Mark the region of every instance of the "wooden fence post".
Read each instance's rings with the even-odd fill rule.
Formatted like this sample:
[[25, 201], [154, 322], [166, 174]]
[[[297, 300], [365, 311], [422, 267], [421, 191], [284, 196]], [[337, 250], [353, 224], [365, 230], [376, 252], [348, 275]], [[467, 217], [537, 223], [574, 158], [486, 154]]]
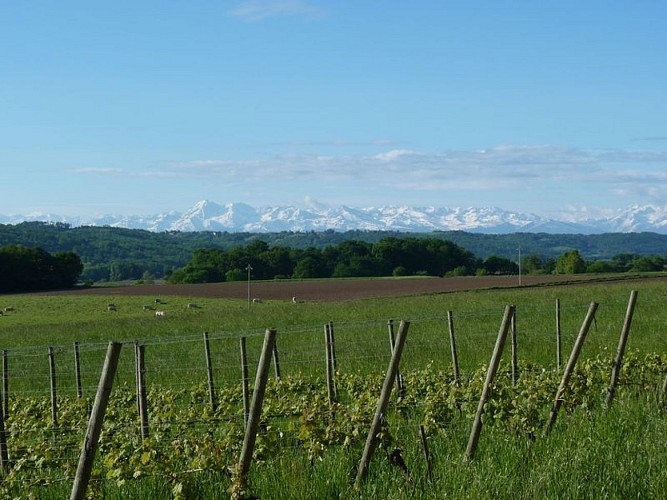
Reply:
[[56, 426], [58, 425], [57, 393], [56, 372], [56, 368], [54, 348], [49, 345], [48, 350], [49, 365], [50, 377], [50, 389], [51, 399], [52, 417], [53, 425]]
[[325, 345], [326, 376], [327, 388], [327, 392], [329, 405], [333, 405], [336, 399], [336, 392], [334, 384], [333, 365], [333, 361], [331, 349], [331, 327], [330, 322], [324, 325]]
[[140, 386], [140, 373], [139, 365], [140, 367], [139, 354], [139, 342], [135, 340], [134, 344], [135, 366], [135, 376], [136, 398], [136, 402], [137, 414], [140, 415], [141, 413], [141, 406], [140, 399], [141, 401]]
[[561, 370], [560, 369], [562, 364], [561, 348], [562, 350], [561, 331], [561, 316], [560, 299], [556, 299], [556, 359], [557, 369]]
[[5, 420], [9, 418], [9, 381], [8, 358], [8, 351], [4, 349], [2, 354], [3, 364], [3, 407], [4, 411], [3, 415]]
[[420, 435], [422, 451], [424, 457], [427, 465], [427, 470], [429, 482], [433, 480], [432, 467], [432, 459], [431, 455], [429, 451], [428, 444], [425, 432], [423, 425], [420, 425]]
[[378, 443], [378, 434], [385, 415], [391, 393], [396, 377], [400, 360], [402, 354], [410, 323], [406, 321], [401, 321], [398, 334], [388, 369], [385, 377], [372, 424], [368, 434], [365, 446], [358, 470], [355, 482], [355, 487], [359, 488], [365, 479], [368, 472], [368, 468]]
[[637, 291], [633, 290], [630, 296], [622, 329], [613, 366], [610, 382], [606, 397], [605, 404], [608, 409], [611, 405], [613, 400], [621, 369], [626, 345], [632, 321], [637, 298]]
[[582, 325], [564, 372], [554, 400], [548, 421], [543, 434], [548, 435], [556, 421], [558, 413], [563, 401], [562, 397], [568, 385], [571, 376], [574, 370], [577, 360], [582, 348], [590, 326], [593, 321], [598, 304], [593, 301], [589, 307], [587, 314]]
[[5, 425], [5, 419], [4, 414], [5, 414], [3, 401], [4, 399], [3, 397], [0, 401], [0, 465], [4, 473], [7, 473], [9, 470], [9, 460], [7, 442], [7, 437]]
[[105, 413], [112, 387], [122, 344], [115, 342], [111, 342], [108, 348], [94, 404], [90, 418], [86, 435], [83, 444], [71, 493], [70, 500], [82, 500], [85, 496], [87, 487], [91, 474]]
[[330, 340], [331, 352], [333, 364], [333, 368], [334, 376], [337, 372], [337, 363], [336, 346], [335, 339], [334, 322], [330, 320], [329, 322]]
[[486, 378], [478, 405], [471, 432], [465, 455], [466, 460], [472, 459], [475, 453], [482, 427], [482, 422], [481, 418], [483, 413], [484, 407], [491, 393], [491, 385], [496, 374], [503, 351], [511, 320], [514, 310], [514, 306], [508, 305], [505, 310], [489, 365]]
[[204, 332], [204, 340], [205, 354], [207, 370], [207, 377], [209, 396], [209, 401], [212, 412], [215, 412], [217, 407], [215, 392], [213, 372], [211, 357], [210, 347], [209, 336], [208, 332]]
[[515, 387], [518, 380], [518, 362], [517, 327], [517, 323], [516, 306], [512, 305], [513, 310], [512, 314], [511, 323], [511, 360], [512, 382], [512, 387]]
[[274, 341], [272, 351], [273, 356], [274, 368], [275, 378], [280, 381], [281, 375], [281, 371], [277, 346], [277, 342], [274, 338]]
[[145, 363], [145, 346], [141, 344], [137, 346], [138, 360], [137, 372], [139, 377], [138, 382], [139, 406], [139, 414], [141, 425], [141, 431], [142, 439], [147, 439], [149, 436], [149, 427], [148, 416], [147, 399], [145, 373], [146, 372]]
[[457, 351], [453, 318], [453, 314], [452, 311], [447, 311], [447, 318], [449, 334], [451, 353], [454, 376], [455, 383], [457, 387], [460, 387], [460, 375]]
[[242, 377], [243, 408], [244, 414], [244, 428], [246, 428], [248, 423], [250, 401], [249, 394], [249, 373], [247, 357], [246, 337], [244, 336], [240, 338], [241, 365]]
[[80, 355], [80, 349], [79, 342], [74, 342], [74, 354], [75, 372], [75, 376], [77, 395], [79, 399], [83, 397], [81, 376]]
[[257, 370], [249, 416], [238, 466], [237, 477], [238, 484], [243, 491], [247, 484], [247, 478], [253, 454], [257, 431], [259, 427], [264, 396], [268, 378], [269, 366], [271, 362], [271, 355], [274, 350], [276, 338], [276, 329], [267, 329], [265, 335], [264, 342]]
[[[395, 342], [394, 327], [393, 320], [389, 319], [388, 322], [388, 328], [390, 348], [390, 352], [392, 356], [395, 348]], [[405, 390], [402, 377], [400, 373], [400, 370], [397, 366], [396, 373], [396, 384], [397, 390], [400, 395], [403, 395]]]

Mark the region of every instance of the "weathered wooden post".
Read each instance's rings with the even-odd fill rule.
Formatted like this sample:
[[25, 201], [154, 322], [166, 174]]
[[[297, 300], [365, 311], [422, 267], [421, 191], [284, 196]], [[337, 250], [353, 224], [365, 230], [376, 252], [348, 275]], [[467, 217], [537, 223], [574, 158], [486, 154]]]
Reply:
[[447, 318], [449, 334], [452, 361], [454, 376], [455, 383], [457, 387], [460, 387], [460, 375], [457, 351], [453, 318], [453, 314], [452, 311], [447, 311]]
[[390, 396], [395, 380], [410, 323], [406, 321], [401, 321], [398, 334], [389, 366], [386, 373], [373, 421], [367, 437], [365, 448], [359, 466], [355, 482], [355, 487], [359, 488], [366, 477], [371, 459], [378, 444], [378, 436], [383, 418], [384, 419]]
[[280, 381], [281, 375], [281, 369], [279, 361], [279, 356], [277, 346], [277, 341], [274, 340], [272, 351], [274, 366], [274, 370], [275, 378]]
[[334, 384], [334, 373], [332, 352], [331, 339], [331, 327], [330, 322], [324, 325], [325, 347], [326, 376], [327, 386], [327, 392], [329, 405], [333, 405], [336, 400], [336, 390]]
[[556, 298], [556, 359], [557, 369], [560, 369], [562, 364], [561, 359], [562, 361], [561, 352], [562, 347], [561, 334], [561, 315], [560, 300]]
[[6, 473], [9, 471], [9, 461], [7, 441], [7, 437], [5, 425], [4, 408], [3, 399], [0, 399], [0, 465], [3, 472]]
[[208, 332], [204, 332], [204, 340], [205, 354], [207, 370], [207, 377], [209, 396], [209, 401], [212, 413], [216, 411], [217, 406], [214, 383], [213, 372], [210, 347], [209, 336]]
[[52, 415], [53, 426], [58, 426], [57, 392], [56, 371], [55, 355], [53, 347], [49, 346], [48, 349], [49, 366], [50, 376], [50, 387]]
[[330, 320], [329, 322], [330, 340], [331, 352], [333, 364], [333, 371], [335, 375], [337, 372], [337, 357], [336, 350], [335, 337], [334, 322]]
[[146, 371], [145, 364], [145, 346], [141, 344], [137, 346], [138, 358], [138, 366], [139, 384], [138, 388], [139, 396], [139, 414], [141, 425], [141, 429], [142, 439], [147, 439], [150, 433], [149, 428], [146, 384], [145, 375]]
[[140, 415], [141, 413], [141, 405], [140, 401], [141, 397], [140, 392], [140, 377], [139, 368], [140, 364], [139, 359], [139, 342], [135, 340], [134, 344], [135, 366], [135, 376], [136, 398], [136, 404], [137, 414]]
[[427, 470], [429, 482], [433, 480], [432, 467], [432, 458], [428, 446], [427, 438], [425, 433], [424, 426], [420, 424], [420, 435], [422, 451], [425, 460], [427, 465]]
[[103, 421], [110, 395], [122, 345], [112, 341], [109, 345], [100, 380], [82, 449], [71, 493], [70, 500], [82, 500], [85, 496], [88, 483], [90, 479]]
[[517, 325], [516, 306], [512, 304], [513, 311], [511, 321], [511, 360], [512, 382], [512, 387], [515, 387], [518, 380], [518, 360], [517, 329]]
[[605, 401], [605, 404], [608, 409], [611, 405], [613, 400], [621, 369], [626, 345], [629, 334], [637, 298], [637, 293], [639, 292], [632, 290], [630, 296], [622, 329], [613, 366], [610, 382]]
[[237, 469], [237, 477], [235, 478], [242, 489], [245, 489], [247, 482], [247, 478], [253, 454], [257, 431], [259, 427], [264, 396], [268, 378], [269, 366], [271, 362], [271, 356], [274, 351], [276, 336], [276, 329], [267, 329], [265, 335], [264, 342], [257, 370], [251, 405], [239, 462]]
[[598, 304], [593, 301], [589, 307], [588, 311], [574, 345], [564, 372], [553, 403], [549, 419], [544, 430], [544, 435], [548, 435], [556, 421], [558, 413], [563, 401], [562, 397], [567, 387], [588, 332], [593, 321]]
[[83, 397], [82, 384], [81, 377], [80, 354], [80, 349], [79, 342], [74, 342], [74, 354], [75, 372], [75, 376], [77, 395], [79, 399]]
[[[394, 325], [393, 320], [389, 319], [388, 322], [388, 328], [390, 348], [390, 353], [393, 355], [395, 344]], [[405, 390], [402, 377], [400, 373], [400, 370], [397, 366], [396, 377], [396, 384], [397, 390], [400, 395], [403, 395]]]
[[511, 320], [514, 310], [514, 306], [508, 305], [505, 310], [489, 365], [486, 378], [478, 405], [471, 432], [465, 455], [466, 460], [472, 459], [475, 453], [482, 427], [482, 422], [481, 418], [484, 410], [485, 405], [490, 396], [492, 383], [497, 371], [503, 351], [510, 325]]
[[244, 428], [247, 427], [248, 421], [250, 401], [249, 392], [249, 372], [247, 356], [246, 338], [245, 336], [240, 338], [241, 365], [242, 377], [243, 410], [244, 412]]
[[3, 415], [5, 420], [9, 418], [9, 380], [8, 357], [8, 351], [4, 349], [2, 354], [3, 364], [3, 405], [4, 411]]

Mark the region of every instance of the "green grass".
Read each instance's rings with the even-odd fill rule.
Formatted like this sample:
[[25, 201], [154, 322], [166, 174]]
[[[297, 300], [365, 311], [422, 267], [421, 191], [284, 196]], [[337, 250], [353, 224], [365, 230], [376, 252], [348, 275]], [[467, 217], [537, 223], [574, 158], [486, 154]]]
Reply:
[[[240, 411], [239, 336], [246, 336], [252, 378], [266, 327], [276, 327], [284, 382], [270, 384], [267, 422], [286, 436], [278, 439], [271, 431], [257, 443], [268, 448], [265, 459], [252, 464], [249, 492], [263, 498], [660, 498], [667, 489], [667, 449], [663, 446], [667, 420], [656, 408], [656, 387], [661, 383], [667, 349], [667, 293], [663, 282], [624, 282], [579, 286], [557, 286], [426, 295], [415, 297], [338, 302], [289, 304], [269, 301], [248, 308], [246, 301], [164, 296], [165, 319], [143, 310], [144, 296], [64, 296], [30, 295], [0, 296], [0, 307], [15, 308], [0, 319], [0, 348], [8, 352], [11, 411], [20, 412], [18, 399], [37, 401], [41, 420], [47, 419], [49, 378], [47, 346], [56, 346], [58, 392], [64, 411], [84, 412], [85, 402], [68, 409], [74, 393], [73, 342], [80, 342], [85, 395], [88, 401], [93, 397], [108, 341], [144, 342], [153, 422], [157, 428], [164, 412], [186, 412], [188, 422], [207, 420], [203, 332], [210, 334], [216, 385], [220, 398], [230, 400], [217, 416]], [[359, 436], [351, 447], [328, 446], [314, 455], [300, 444], [303, 430], [299, 415], [310, 408], [309, 398], [324, 398], [324, 323], [334, 321], [345, 426], [359, 418], [359, 429], [367, 429], [368, 412], [372, 413], [389, 355], [387, 320], [409, 320], [411, 324], [401, 366], [409, 387], [402, 407], [394, 398], [388, 422], [394, 440], [376, 453], [368, 478], [358, 493], [352, 486], [365, 436]], [[500, 412], [512, 411], [513, 405], [537, 404], [537, 421], [544, 423], [558, 380], [555, 364], [555, 299], [560, 299], [564, 363], [591, 301], [601, 304], [580, 359], [594, 363], [574, 377], [580, 388], [548, 437], [526, 438], [526, 433], [513, 431]], [[484, 430], [474, 461], [463, 460], [480, 381], [491, 354], [504, 309], [507, 304], [516, 304], [519, 357], [525, 377], [516, 391], [507, 384], [508, 343], [499, 384], [485, 416]], [[171, 498], [224, 498], [231, 481], [223, 468], [204, 468], [203, 472], [161, 474], [122, 482], [101, 478], [91, 486], [104, 498]], [[602, 408], [608, 364], [614, 354], [632, 289], [639, 291], [628, 347], [631, 352], [633, 381], [625, 379], [610, 412]], [[439, 407], [438, 391], [450, 391], [451, 365], [446, 312], [453, 310], [459, 355], [467, 392], [461, 416]], [[127, 435], [129, 450], [141, 447], [131, 401], [134, 382], [134, 351], [125, 345], [114, 389], [126, 389], [129, 414], [119, 430]], [[23, 496], [30, 490], [41, 498], [61, 498], [69, 493], [70, 481], [57, 481], [48, 487], [38, 483], [17, 484], [12, 496]], [[419, 427], [431, 413], [442, 417], [429, 431], [429, 446], [433, 456], [434, 480], [429, 482], [419, 442]], [[409, 478], [386, 458], [394, 446], [399, 446], [410, 471]], [[169, 410], [167, 389], [184, 392], [174, 408]], [[662, 355], [651, 372], [644, 366], [650, 353]], [[173, 430], [165, 430], [163, 446], [172, 449]], [[429, 390], [432, 375], [445, 385]], [[542, 368], [548, 374], [540, 387], [528, 381], [539, 381]], [[105, 311], [109, 302], [117, 303], [118, 312]], [[359, 393], [344, 384], [365, 384]], [[196, 302], [201, 308], [187, 309], [188, 302]], [[228, 466], [234, 461], [220, 458]]]
[[[202, 333], [209, 331], [215, 372], [219, 381], [236, 381], [239, 373], [239, 336], [247, 336], [250, 367], [256, 364], [264, 330], [274, 326], [278, 332], [278, 347], [284, 373], [300, 373], [323, 376], [324, 347], [323, 324], [334, 321], [339, 369], [344, 372], [381, 372], [386, 368], [389, 355], [387, 325], [388, 319], [412, 321], [402, 366], [421, 368], [432, 362], [438, 369], [451, 364], [446, 315], [448, 309], [453, 312], [461, 369], [468, 371], [488, 362], [505, 306], [514, 303], [517, 308], [517, 327], [520, 359], [548, 366], [555, 365], [555, 301], [560, 299], [563, 358], [567, 357], [591, 301], [600, 304], [582, 356], [590, 357], [615, 351], [631, 288], [640, 291], [628, 346], [640, 353], [667, 351], [667, 309], [663, 305], [667, 296], [663, 283], [622, 282], [597, 285], [514, 289], [427, 295], [414, 297], [319, 303], [290, 304], [268, 301], [248, 308], [244, 300], [196, 299], [185, 297], [165, 297], [161, 308], [167, 312], [166, 318], [155, 318], [154, 313], [141, 310], [147, 298], [136, 296], [59, 296], [37, 295], [0, 296], [0, 306], [12, 306], [15, 310], [0, 318], [0, 348], [8, 351], [10, 372], [27, 368], [13, 378], [13, 388], [43, 386], [48, 378], [46, 346], [56, 346], [59, 372], [63, 373], [64, 390], [72, 386], [73, 341], [81, 344], [84, 385], [95, 387], [107, 344], [110, 340], [145, 343], [150, 383], [168, 386], [184, 382], [184, 374], [193, 381], [205, 376]], [[133, 352], [124, 348], [120, 369], [129, 384], [133, 379]], [[117, 303], [118, 312], [106, 312], [106, 304]], [[198, 302], [200, 309], [187, 309], [188, 302]]]

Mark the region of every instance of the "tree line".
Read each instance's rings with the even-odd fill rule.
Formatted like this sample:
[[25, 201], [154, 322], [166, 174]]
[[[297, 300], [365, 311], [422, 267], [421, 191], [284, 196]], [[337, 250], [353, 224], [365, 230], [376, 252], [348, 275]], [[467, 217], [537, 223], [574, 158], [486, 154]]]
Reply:
[[[569, 250], [555, 258], [543, 258], [536, 254], [524, 255], [520, 264], [504, 257], [490, 256], [485, 259], [476, 258], [470, 251], [452, 242], [435, 238], [404, 238], [388, 237], [371, 244], [363, 241], [349, 240], [320, 249], [313, 247], [302, 249], [279, 246], [272, 246], [261, 240], [227, 249], [205, 248], [195, 250], [189, 263], [167, 274], [167, 280], [172, 283], [197, 283], [246, 280], [249, 272], [254, 280], [287, 279], [399, 276], [444, 276], [517, 274], [522, 271], [526, 274], [550, 273], [561, 274], [628, 272], [654, 272], [667, 270], [667, 256], [642, 256], [634, 254], [620, 254], [611, 259], [586, 261], [577, 250]], [[39, 247], [32, 248], [11, 244], [0, 247], [0, 293], [12, 293], [74, 287], [81, 277], [84, 265], [78, 255], [72, 251], [58, 252], [53, 255]]]
[[[147, 281], [181, 273], [182, 269], [192, 263], [193, 257], [200, 249], [230, 251], [235, 248], [257, 245], [258, 253], [267, 245], [279, 258], [274, 255], [267, 266], [261, 263], [255, 267], [267, 269], [265, 277], [310, 275], [341, 276], [356, 270], [364, 275], [383, 273], [403, 272], [442, 275], [455, 269], [425, 269], [408, 263], [388, 267], [386, 259], [376, 263], [377, 255], [358, 248], [356, 259], [331, 265], [333, 250], [323, 251], [347, 241], [374, 246], [387, 239], [445, 240], [468, 250], [477, 258], [474, 264], [462, 263], [468, 273], [495, 273], [518, 272], [519, 251], [523, 272], [555, 272], [557, 259], [576, 248], [587, 272], [623, 272], [632, 270], [660, 268], [660, 259], [653, 256], [663, 252], [667, 245], [667, 235], [652, 233], [611, 233], [595, 235], [558, 235], [541, 233], [484, 234], [458, 231], [440, 231], [428, 233], [404, 233], [393, 231], [356, 231], [337, 232], [332, 230], [300, 232], [288, 231], [275, 233], [183, 232], [176, 231], [158, 232], [102, 226], [88, 226], [72, 227], [64, 223], [25, 222], [16, 225], [0, 224], [0, 246], [11, 244], [42, 248], [49, 253], [72, 252], [80, 257], [83, 267], [79, 280], [87, 282]], [[238, 277], [248, 264], [232, 262], [218, 278], [223, 279]], [[292, 269], [302, 258], [310, 257], [296, 269]], [[214, 272], [210, 269], [204, 266], [205, 273]], [[238, 259], [249, 259], [249, 254]], [[315, 272], [319, 262], [322, 268]], [[239, 255], [236, 249], [231, 255]]]
[[53, 255], [38, 247], [33, 248], [13, 244], [0, 247], [0, 293], [11, 293], [70, 288], [76, 284], [83, 268], [80, 258], [73, 252], [59, 252]]
[[500, 275], [524, 273], [529, 274], [575, 274], [587, 272], [638, 272], [661, 271], [667, 269], [667, 257], [622, 254], [605, 261], [585, 261], [578, 250], [570, 250], [555, 258], [543, 258], [536, 254], [529, 254], [523, 257], [519, 263], [506, 258], [492, 255], [485, 259], [478, 258], [470, 251], [449, 241], [435, 238], [402, 238], [388, 237], [371, 244], [361, 241], [349, 240], [320, 249], [315, 248], [299, 249], [282, 246], [271, 247], [265, 242], [259, 241], [225, 250], [213, 248], [195, 250], [191, 260], [185, 267], [175, 270], [167, 278], [170, 283], [192, 283], [238, 281], [246, 279], [250, 274], [254, 280], [285, 279], [403, 276], [433, 276]]

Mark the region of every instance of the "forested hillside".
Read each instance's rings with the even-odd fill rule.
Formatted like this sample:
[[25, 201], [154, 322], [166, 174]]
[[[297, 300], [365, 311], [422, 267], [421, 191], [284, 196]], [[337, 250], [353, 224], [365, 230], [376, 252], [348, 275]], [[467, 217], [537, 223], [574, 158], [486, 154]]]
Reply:
[[30, 248], [20, 245], [9, 244], [11, 245], [0, 246], [0, 293], [8, 293], [25, 292], [67, 288], [75, 285], [83, 268], [80, 258], [73, 252], [56, 252], [55, 256], [38, 247]]
[[479, 259], [496, 256], [517, 262], [519, 251], [523, 256], [535, 255], [544, 260], [556, 258], [569, 250], [576, 249], [585, 260], [610, 259], [620, 254], [663, 255], [667, 253], [667, 236], [653, 233], [613, 233], [597, 235], [556, 235], [541, 233], [521, 233], [493, 235], [468, 233], [456, 231], [448, 232], [416, 233], [352, 231], [340, 233], [334, 231], [314, 232], [285, 232], [264, 234], [215, 232], [170, 232], [156, 233], [147, 231], [108, 227], [71, 227], [66, 224], [35, 222], [27, 222], [15, 225], [0, 225], [0, 246], [14, 244], [41, 248], [50, 253], [69, 251], [76, 253], [84, 265], [82, 279], [92, 281], [134, 279], [145, 277], [159, 278], [188, 264], [198, 249], [229, 249], [262, 241], [270, 247], [287, 247], [295, 249], [322, 249], [350, 240], [375, 244], [385, 238], [423, 238], [447, 240], [466, 249]]

